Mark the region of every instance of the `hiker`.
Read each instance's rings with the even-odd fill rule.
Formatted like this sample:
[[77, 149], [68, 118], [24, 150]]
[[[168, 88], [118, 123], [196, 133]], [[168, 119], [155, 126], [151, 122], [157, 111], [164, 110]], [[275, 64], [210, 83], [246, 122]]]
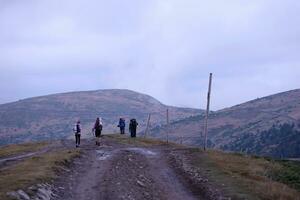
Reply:
[[136, 137], [136, 132], [138, 124], [136, 120], [137, 119], [131, 119], [130, 122], [129, 126], [129, 130], [131, 134], [131, 137]]
[[120, 118], [119, 121], [118, 127], [120, 128], [120, 134], [125, 134], [125, 128], [126, 124], [125, 123], [125, 119], [124, 118]]
[[81, 130], [80, 121], [78, 120], [76, 124], [74, 126], [73, 131], [75, 134], [75, 136], [76, 148], [80, 146], [80, 142]]
[[100, 146], [100, 138], [103, 126], [102, 122], [102, 118], [99, 118], [99, 116], [96, 120], [95, 125], [94, 123], [93, 131], [96, 138], [96, 145]]

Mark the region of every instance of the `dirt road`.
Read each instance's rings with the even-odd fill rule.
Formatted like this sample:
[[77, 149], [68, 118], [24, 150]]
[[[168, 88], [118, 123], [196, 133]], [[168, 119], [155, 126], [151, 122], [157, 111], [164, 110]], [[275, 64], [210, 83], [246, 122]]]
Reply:
[[57, 200], [99, 200], [97, 199], [113, 200], [124, 199], [122, 200], [163, 199], [177, 200], [202, 199], [198, 196], [195, 196], [182, 182], [180, 178], [169, 165], [167, 161], [166, 152], [163, 147], [159, 148], [137, 146], [132, 144], [121, 144], [106, 136], [102, 141], [100, 148], [91, 141], [83, 141], [81, 148], [83, 152], [83, 156], [75, 161], [70, 172], [66, 173], [55, 183], [56, 190], [55, 195]]

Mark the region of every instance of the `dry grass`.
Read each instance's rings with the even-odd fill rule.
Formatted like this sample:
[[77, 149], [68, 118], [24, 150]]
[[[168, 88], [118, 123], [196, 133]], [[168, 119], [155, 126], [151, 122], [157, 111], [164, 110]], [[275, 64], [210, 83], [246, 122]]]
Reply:
[[0, 158], [2, 157], [6, 157], [13, 156], [19, 154], [25, 153], [38, 151], [48, 145], [48, 143], [46, 142], [39, 142], [35, 143], [31, 143], [17, 144], [13, 144], [1, 147], [0, 148]]
[[60, 167], [69, 163], [74, 157], [79, 156], [80, 152], [79, 150], [63, 150], [47, 153], [42, 155], [29, 158], [13, 166], [8, 169], [2, 170], [0, 172], [0, 199], [3, 200], [9, 199], [6, 194], [7, 192], [14, 191], [21, 189], [25, 190], [29, 187], [38, 183], [41, 183], [49, 181], [56, 177]]
[[218, 167], [222, 168], [226, 172], [241, 176], [246, 177], [249, 179], [256, 180], [261, 180], [267, 178], [268, 172], [269, 171], [279, 170], [282, 166], [276, 163], [273, 163], [263, 158], [258, 158], [260, 157], [255, 158], [250, 156], [239, 154], [226, 153], [219, 151], [209, 151], [208, 153], [209, 157], [213, 160]]
[[[226, 153], [218, 151], [209, 151], [206, 153], [202, 152], [205, 156], [200, 156], [198, 162], [193, 162], [199, 165], [205, 166], [205, 162], [210, 164], [206, 166], [213, 172], [211, 173], [217, 176], [211, 176], [215, 179], [218, 179], [226, 184], [230, 183], [229, 184], [230, 190], [234, 190], [235, 188], [241, 192], [250, 193], [259, 199], [278, 200], [300, 200], [300, 192], [292, 188], [285, 184], [272, 180], [271, 174], [284, 170], [282, 165], [280, 163], [267, 160], [263, 158], [253, 157], [245, 155], [238, 154]], [[206, 159], [205, 161], [202, 159]]]

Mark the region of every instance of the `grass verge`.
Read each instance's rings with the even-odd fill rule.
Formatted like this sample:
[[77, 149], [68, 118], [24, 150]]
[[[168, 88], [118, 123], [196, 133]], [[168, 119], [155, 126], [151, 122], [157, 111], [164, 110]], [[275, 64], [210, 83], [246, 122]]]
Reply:
[[25, 160], [9, 168], [10, 169], [0, 170], [0, 200], [6, 200], [11, 199], [5, 194], [8, 192], [15, 191], [19, 189], [27, 190], [27, 188], [38, 183], [42, 183], [47, 182], [54, 179], [57, 175], [60, 170], [61, 166], [68, 165], [72, 159], [80, 155], [80, 150], [60, 150], [62, 151], [57, 151], [46, 153], [42, 155], [32, 157]]
[[188, 159], [189, 163], [201, 174], [220, 188], [226, 196], [228, 196], [234, 199], [256, 199], [279, 200], [299, 200], [300, 198], [299, 186], [300, 180], [300, 173], [299, 166], [289, 163], [290, 162], [277, 161], [260, 157], [254, 157], [240, 154], [226, 153], [219, 151], [210, 151], [204, 152], [199, 149], [193, 148], [191, 149], [186, 149], [184, 154]]
[[0, 158], [5, 157], [13, 156], [18, 154], [25, 153], [33, 152], [38, 151], [48, 145], [48, 143], [46, 142], [39, 142], [35, 143], [31, 143], [17, 144], [13, 144], [1, 147], [0, 148]]

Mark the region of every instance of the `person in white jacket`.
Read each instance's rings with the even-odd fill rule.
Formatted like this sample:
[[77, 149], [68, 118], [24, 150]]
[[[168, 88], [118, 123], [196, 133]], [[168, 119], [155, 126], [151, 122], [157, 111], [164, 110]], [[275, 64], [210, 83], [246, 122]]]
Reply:
[[75, 138], [76, 148], [80, 146], [81, 129], [80, 121], [78, 120], [76, 124], [74, 126], [73, 130], [75, 134]]

